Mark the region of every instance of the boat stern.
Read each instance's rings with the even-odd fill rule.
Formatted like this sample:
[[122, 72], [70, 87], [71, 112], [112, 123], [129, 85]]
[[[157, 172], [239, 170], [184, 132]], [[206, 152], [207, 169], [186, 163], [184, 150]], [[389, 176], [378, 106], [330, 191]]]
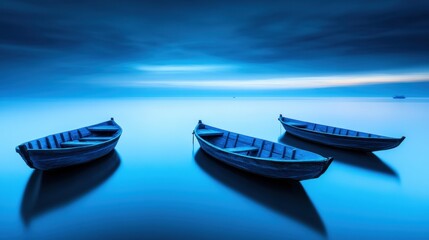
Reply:
[[399, 139], [400, 140], [396, 142], [398, 143], [393, 147], [396, 147], [400, 145], [405, 139], [407, 137], [403, 136]]
[[15, 148], [16, 152], [20, 155], [25, 162], [30, 168], [34, 168], [34, 167], [30, 159], [30, 157], [26, 146], [24, 145], [26, 144], [23, 144], [19, 145]]
[[320, 177], [323, 173], [324, 174], [331, 164], [334, 158], [332, 157], [328, 157], [324, 165], [323, 166], [321, 171], [320, 174], [316, 175], [318, 176], [314, 178], [316, 178]]
[[194, 132], [199, 129], [204, 128], [205, 125], [203, 124], [202, 120], [198, 120], [198, 122], [196, 126], [195, 127]]

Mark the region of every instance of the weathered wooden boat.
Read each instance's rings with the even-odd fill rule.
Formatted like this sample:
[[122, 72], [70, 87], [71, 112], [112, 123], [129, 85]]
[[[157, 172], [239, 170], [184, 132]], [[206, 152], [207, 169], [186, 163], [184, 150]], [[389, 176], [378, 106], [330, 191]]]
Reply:
[[202, 149], [208, 154], [218, 160], [239, 169], [263, 176], [274, 178], [301, 180], [316, 178], [323, 174], [327, 170], [333, 159], [323, 157], [317, 154], [290, 146], [239, 134], [217, 128], [204, 124], [200, 120], [194, 130], [194, 133]]
[[29, 167], [41, 170], [48, 170], [70, 166], [85, 163], [96, 159], [106, 155], [114, 149], [122, 133], [122, 129], [113, 119], [94, 125], [81, 128], [51, 135], [24, 143], [16, 147], [16, 150], [21, 156]]
[[330, 146], [335, 147], [353, 150], [369, 152], [394, 148], [401, 144], [405, 137], [398, 138], [394, 138], [368, 133], [324, 125], [283, 117], [281, 113], [278, 119], [285, 129], [287, 133], [306, 140]]

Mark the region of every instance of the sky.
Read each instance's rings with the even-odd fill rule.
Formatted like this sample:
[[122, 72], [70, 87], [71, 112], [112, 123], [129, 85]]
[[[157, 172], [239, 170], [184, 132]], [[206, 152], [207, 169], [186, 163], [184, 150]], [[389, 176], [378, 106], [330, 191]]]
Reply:
[[205, 95], [216, 96], [267, 95], [352, 96], [356, 95], [385, 96], [396, 94], [415, 96], [429, 96], [429, 1], [397, 1], [391, 0], [369, 1], [311, 1], [307, 0], [293, 1], [236, 1], [232, 0], [202, 1], [113, 1], [1, 0], [0, 8], [0, 96], [25, 97], [156, 96], [172, 96]]

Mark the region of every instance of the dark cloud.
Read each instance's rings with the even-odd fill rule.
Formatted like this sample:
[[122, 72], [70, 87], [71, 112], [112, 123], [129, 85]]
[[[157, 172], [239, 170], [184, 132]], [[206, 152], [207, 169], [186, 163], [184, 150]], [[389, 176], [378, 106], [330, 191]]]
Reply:
[[229, 49], [213, 53], [247, 61], [263, 62], [302, 59], [320, 59], [336, 57], [374, 57], [378, 58], [391, 57], [425, 57], [429, 52], [429, 30], [428, 8], [414, 8], [397, 6], [392, 8], [379, 11], [368, 11], [364, 8], [356, 9], [346, 13], [339, 11], [334, 11], [308, 16], [305, 12], [290, 14], [290, 11], [271, 13], [255, 17], [242, 25], [236, 32], [236, 37], [241, 39], [241, 43], [245, 43], [245, 49], [239, 48], [228, 54]]
[[55, 85], [61, 79], [73, 79], [89, 75], [127, 74], [133, 71], [129, 66], [137, 64], [225, 63], [282, 74], [286, 65], [288, 71], [302, 72], [309, 68], [315, 71], [370, 71], [376, 69], [403, 69], [417, 67], [428, 67], [429, 41], [429, 4], [424, 2], [378, 1], [334, 1], [324, 2], [304, 0], [300, 1], [155, 1], [108, 1], [4, 0], [0, 6], [0, 71], [3, 77], [0, 84], [4, 87], [19, 84]]

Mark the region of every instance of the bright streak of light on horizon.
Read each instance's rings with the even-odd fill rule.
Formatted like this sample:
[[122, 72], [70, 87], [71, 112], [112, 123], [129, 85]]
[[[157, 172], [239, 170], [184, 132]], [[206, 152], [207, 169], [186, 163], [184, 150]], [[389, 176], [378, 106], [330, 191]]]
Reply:
[[102, 83], [113, 86], [122, 87], [161, 88], [183, 88], [206, 89], [217, 89], [268, 90], [291, 89], [325, 88], [332, 87], [340, 87], [364, 85], [394, 83], [424, 82], [429, 81], [429, 73], [414, 73], [412, 74], [383, 74], [361, 75], [346, 75], [299, 77], [290, 77], [264, 78], [249, 80], [162, 80], [155, 80], [157, 81], [145, 80], [117, 81], [109, 81]]

